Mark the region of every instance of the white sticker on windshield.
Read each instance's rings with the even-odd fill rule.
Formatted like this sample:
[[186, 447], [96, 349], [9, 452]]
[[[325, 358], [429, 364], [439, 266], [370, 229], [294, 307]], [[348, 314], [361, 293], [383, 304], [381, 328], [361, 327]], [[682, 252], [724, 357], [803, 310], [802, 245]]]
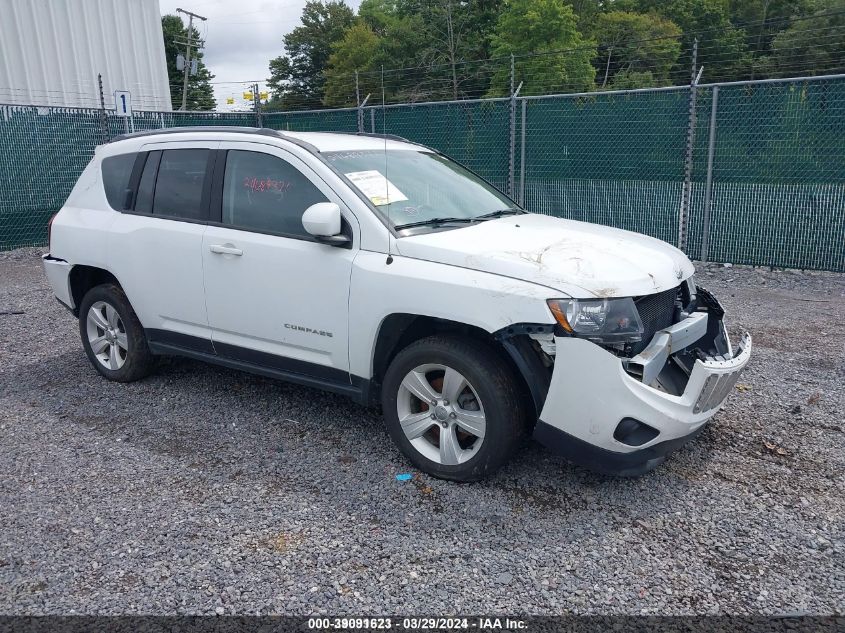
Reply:
[[363, 171], [347, 173], [345, 175], [363, 194], [369, 198], [374, 205], [381, 206], [392, 203], [408, 200], [408, 198], [385, 177], [382, 173], [376, 170]]

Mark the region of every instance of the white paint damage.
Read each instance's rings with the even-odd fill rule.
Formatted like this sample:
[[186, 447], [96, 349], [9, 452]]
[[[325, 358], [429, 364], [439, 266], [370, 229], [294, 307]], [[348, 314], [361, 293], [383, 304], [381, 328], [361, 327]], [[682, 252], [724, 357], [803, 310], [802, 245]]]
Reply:
[[456, 230], [448, 230], [404, 238], [398, 241], [398, 249], [405, 256], [479, 270], [536, 283], [559, 290], [562, 294], [576, 298], [637, 296], [657, 293], [674, 287], [694, 273], [694, 266], [681, 251], [662, 241], [643, 235], [614, 228], [535, 214], [506, 217]]

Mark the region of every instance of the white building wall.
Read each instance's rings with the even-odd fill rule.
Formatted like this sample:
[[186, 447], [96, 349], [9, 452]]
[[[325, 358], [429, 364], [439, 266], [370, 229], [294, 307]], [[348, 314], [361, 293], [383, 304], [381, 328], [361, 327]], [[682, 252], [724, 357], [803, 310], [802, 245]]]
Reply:
[[113, 91], [130, 90], [134, 110], [171, 111], [171, 103], [158, 0], [0, 0], [0, 104], [27, 104], [80, 107], [99, 107], [98, 73], [102, 74], [106, 108], [114, 108]]

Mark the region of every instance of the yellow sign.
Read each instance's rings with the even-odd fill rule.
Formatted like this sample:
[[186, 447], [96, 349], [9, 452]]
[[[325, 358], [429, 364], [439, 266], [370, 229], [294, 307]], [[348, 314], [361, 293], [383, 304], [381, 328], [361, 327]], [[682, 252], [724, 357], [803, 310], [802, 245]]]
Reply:
[[260, 95], [260, 99], [265, 100], [267, 100], [269, 97], [269, 93], [267, 92], [261, 92]]
[[252, 101], [253, 99], [253, 94], [250, 90], [250, 92], [243, 92], [243, 97], [245, 100]]
[[229, 104], [234, 104], [235, 102], [235, 101], [233, 97], [229, 97], [226, 99], [226, 103]]

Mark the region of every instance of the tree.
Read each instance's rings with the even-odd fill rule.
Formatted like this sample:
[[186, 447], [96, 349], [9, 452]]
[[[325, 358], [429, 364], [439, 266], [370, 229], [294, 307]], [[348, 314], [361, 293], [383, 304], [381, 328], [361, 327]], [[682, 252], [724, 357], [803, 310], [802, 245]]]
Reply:
[[420, 52], [425, 44], [425, 25], [421, 15], [415, 6], [413, 10], [398, 0], [363, 0], [359, 8], [359, 19], [370, 27], [380, 38], [378, 53], [371, 65], [373, 69], [377, 69], [382, 65], [389, 69], [410, 67], [418, 65]]
[[358, 10], [358, 16], [361, 21], [368, 26], [379, 35], [384, 35], [385, 30], [399, 17], [398, 12], [397, 0], [362, 0]]
[[750, 65], [746, 51], [745, 32], [731, 24], [728, 0], [632, 0], [624, 0], [620, 3], [620, 8], [627, 8], [632, 5], [636, 6], [638, 11], [662, 16], [674, 22], [682, 31], [682, 49], [685, 53], [676, 65], [674, 77], [689, 81], [690, 55], [695, 38], [699, 40], [697, 60], [699, 66], [704, 66], [704, 80], [710, 82], [740, 79], [749, 71]]
[[354, 105], [354, 83], [357, 70], [360, 98], [364, 99], [369, 93], [371, 103], [381, 102], [382, 86], [381, 67], [386, 68], [385, 91], [387, 99], [412, 100], [418, 81], [423, 74], [419, 68], [421, 51], [425, 42], [425, 27], [421, 16], [403, 6], [396, 0], [362, 0], [354, 26], [349, 29], [341, 40], [334, 44], [327, 68], [324, 103], [331, 106]]
[[270, 61], [269, 65], [271, 76], [267, 83], [273, 93], [273, 100], [269, 106], [298, 107], [321, 104], [325, 79], [324, 75], [332, 50], [332, 45], [342, 39], [346, 31], [354, 22], [354, 12], [341, 0], [308, 0], [302, 12], [301, 24], [283, 38], [285, 54]]
[[730, 16], [734, 25], [744, 30], [746, 35], [746, 43], [752, 63], [752, 79], [756, 68], [766, 67], [774, 38], [789, 26], [793, 17], [813, 13], [813, 0], [730, 0]]
[[619, 89], [626, 89], [670, 84], [670, 71], [677, 63], [681, 49], [681, 29], [671, 21], [660, 16], [621, 11], [613, 11], [596, 16], [592, 34], [600, 45], [600, 53], [597, 60], [598, 82], [601, 88], [609, 86]]
[[772, 73], [782, 77], [804, 75], [838, 74], [845, 73], [845, 0], [833, 0], [827, 3], [821, 3], [811, 17], [795, 20], [791, 26], [780, 33], [773, 40], [771, 53]]
[[478, 96], [485, 92], [489, 81], [488, 65], [485, 61], [489, 56], [489, 38], [497, 19], [502, 0], [363, 0], [358, 16], [381, 37], [377, 63], [372, 64], [373, 69], [385, 66], [385, 92], [389, 98], [410, 101]]
[[424, 41], [419, 53], [419, 64], [428, 68], [426, 80], [421, 87], [428, 93], [429, 98], [447, 98], [452, 99], [481, 96], [486, 91], [490, 76], [488, 64], [479, 62], [490, 57], [490, 37], [496, 26], [503, 0], [426, 0], [419, 3], [418, 13], [421, 17], [424, 28]]
[[[164, 15], [162, 19], [162, 27], [172, 106], [175, 111], [181, 108], [184, 82], [184, 71], [177, 69], [176, 64], [177, 54], [185, 54], [185, 47], [175, 43], [181, 41], [187, 41], [189, 31], [178, 15]], [[188, 83], [187, 102], [186, 106], [188, 110], [214, 110], [216, 105], [210, 80], [214, 78], [202, 61], [203, 57], [202, 51], [192, 47], [191, 58], [198, 60], [198, 70], [196, 75], [189, 74]], [[199, 38], [199, 32], [193, 27], [192, 40], [196, 42]]]
[[606, 7], [608, 3], [603, 0], [571, 0], [569, 3], [572, 7], [581, 25], [588, 25], [593, 23], [596, 18]]
[[373, 72], [380, 52], [381, 39], [366, 23], [360, 22], [351, 27], [340, 41], [333, 44], [333, 52], [329, 58], [323, 103], [328, 106], [342, 107], [356, 105], [355, 80], [355, 72], [362, 71], [359, 75], [359, 95], [362, 100], [367, 94], [375, 92], [379, 84]]
[[562, 0], [509, 0], [501, 13], [491, 40], [493, 56], [502, 60], [491, 81], [489, 93], [493, 96], [508, 95], [510, 88], [510, 66], [507, 60], [511, 54], [515, 56], [516, 83], [523, 82], [522, 94], [539, 94], [558, 91], [586, 91], [594, 88], [595, 71], [591, 62], [596, 53], [594, 43], [584, 39], [578, 30], [573, 9]]
[[431, 36], [431, 43], [435, 45], [430, 47], [426, 50], [429, 54], [433, 53], [430, 63], [437, 65], [442, 61], [448, 68], [449, 73], [448, 80], [450, 95], [452, 99], [458, 99], [459, 87], [457, 72], [457, 65], [462, 56], [461, 52], [463, 48], [467, 21], [467, 14], [461, 11], [460, 3], [456, 0], [434, 0], [428, 6], [428, 31]]
[[357, 69], [362, 96], [370, 92], [374, 101], [381, 98], [381, 66], [385, 68], [384, 90], [387, 100], [416, 101], [481, 95], [486, 91], [489, 80], [484, 61], [489, 55], [489, 36], [497, 17], [497, 8], [503, 0], [475, 0], [468, 2], [461, 0], [363, 0], [357, 22], [368, 27], [372, 34], [367, 33], [361, 26], [353, 27], [335, 47], [329, 66], [331, 94], [327, 83], [326, 103], [339, 104], [348, 100], [338, 96], [338, 90], [348, 93], [347, 85]]
[[[427, 73], [423, 67], [422, 52], [426, 48], [427, 36], [425, 21], [419, 12], [411, 11], [396, 3], [393, 14], [381, 14], [382, 24], [377, 31], [381, 36], [378, 56], [371, 65], [372, 71], [367, 73], [369, 82], [376, 88], [372, 91], [374, 100], [380, 100], [382, 87], [381, 68], [384, 67], [384, 96], [389, 101], [418, 101], [425, 99], [426, 93], [419, 88], [425, 83]], [[362, 9], [369, 3], [365, 0], [361, 5]]]

